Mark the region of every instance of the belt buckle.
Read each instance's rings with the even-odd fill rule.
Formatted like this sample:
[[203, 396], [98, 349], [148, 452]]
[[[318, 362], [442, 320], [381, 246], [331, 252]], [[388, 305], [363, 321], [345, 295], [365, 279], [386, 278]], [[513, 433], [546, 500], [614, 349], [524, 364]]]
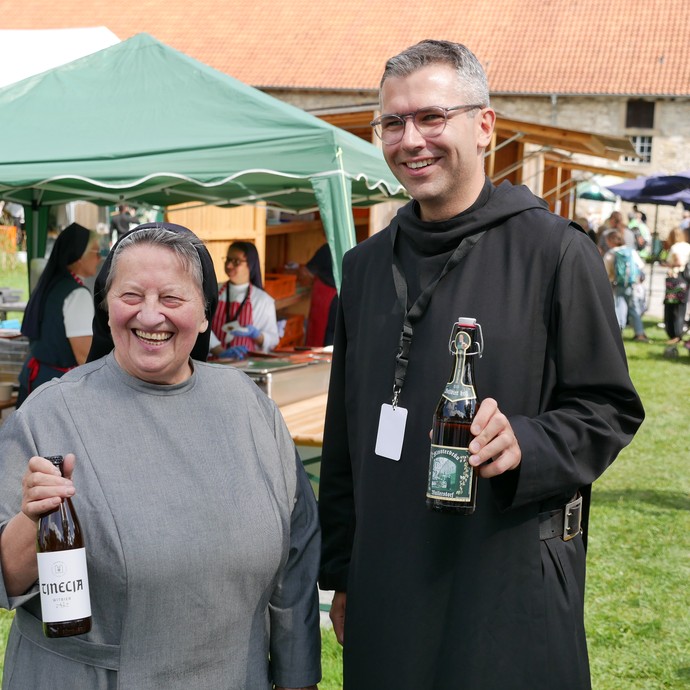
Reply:
[[582, 496], [579, 497], [567, 504], [564, 509], [564, 524], [562, 537], [563, 541], [569, 541], [580, 533], [581, 529]]

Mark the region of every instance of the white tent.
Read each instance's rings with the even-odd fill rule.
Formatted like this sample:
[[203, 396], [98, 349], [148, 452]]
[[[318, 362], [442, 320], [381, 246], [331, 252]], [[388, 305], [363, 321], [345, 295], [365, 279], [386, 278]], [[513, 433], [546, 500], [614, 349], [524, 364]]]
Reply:
[[0, 30], [0, 42], [6, 59], [0, 60], [0, 88], [28, 77], [67, 63], [119, 43], [120, 39], [106, 27], [54, 29], [42, 30]]

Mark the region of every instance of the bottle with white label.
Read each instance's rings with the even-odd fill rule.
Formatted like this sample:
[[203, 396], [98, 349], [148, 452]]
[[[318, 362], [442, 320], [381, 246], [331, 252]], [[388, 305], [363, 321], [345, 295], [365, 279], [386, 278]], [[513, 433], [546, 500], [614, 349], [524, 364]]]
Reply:
[[[91, 628], [91, 612], [86, 557], [81, 526], [70, 498], [64, 498], [58, 508], [40, 517], [37, 538], [37, 552], [41, 606], [44, 632], [47, 637], [62, 637], [88, 633]], [[63, 472], [63, 456], [48, 456], [47, 459]]]
[[475, 388], [474, 359], [482, 354], [483, 342], [480, 326], [475, 319], [461, 317], [455, 322], [449, 343], [449, 349], [454, 358], [454, 365], [451, 377], [445, 387], [438, 404], [433, 421], [426, 503], [429, 510], [459, 514], [472, 514], [476, 508], [477, 486], [477, 471], [467, 462], [470, 454], [468, 447], [473, 437], [469, 431], [479, 403]]

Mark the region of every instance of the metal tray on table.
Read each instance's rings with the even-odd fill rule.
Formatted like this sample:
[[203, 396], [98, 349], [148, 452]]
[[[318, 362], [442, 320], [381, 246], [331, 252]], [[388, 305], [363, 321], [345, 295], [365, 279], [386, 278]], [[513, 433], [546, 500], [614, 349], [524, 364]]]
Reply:
[[251, 359], [231, 364], [246, 373], [278, 406], [285, 405], [319, 395], [327, 392], [330, 375], [330, 358], [312, 357], [301, 355], [296, 357]]

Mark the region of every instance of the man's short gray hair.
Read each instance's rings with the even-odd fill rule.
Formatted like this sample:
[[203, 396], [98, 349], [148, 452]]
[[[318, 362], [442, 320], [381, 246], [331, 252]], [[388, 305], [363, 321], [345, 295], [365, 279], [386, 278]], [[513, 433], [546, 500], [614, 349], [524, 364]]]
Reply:
[[381, 88], [388, 77], [405, 77], [428, 65], [439, 64], [448, 64], [456, 70], [462, 88], [466, 91], [469, 102], [476, 103], [481, 103], [483, 107], [489, 107], [489, 89], [486, 74], [481, 64], [474, 54], [465, 46], [458, 43], [428, 39], [411, 46], [387, 61], [380, 84]]
[[130, 232], [120, 240], [113, 252], [110, 269], [105, 284], [103, 306], [106, 306], [107, 295], [117, 274], [118, 264], [123, 253], [129, 248], [139, 245], [148, 245], [167, 248], [173, 251], [180, 259], [184, 270], [190, 274], [199, 288], [206, 309], [206, 299], [204, 294], [203, 277], [203, 271], [197, 247], [203, 244], [198, 238], [173, 232], [162, 226], [153, 226]]

